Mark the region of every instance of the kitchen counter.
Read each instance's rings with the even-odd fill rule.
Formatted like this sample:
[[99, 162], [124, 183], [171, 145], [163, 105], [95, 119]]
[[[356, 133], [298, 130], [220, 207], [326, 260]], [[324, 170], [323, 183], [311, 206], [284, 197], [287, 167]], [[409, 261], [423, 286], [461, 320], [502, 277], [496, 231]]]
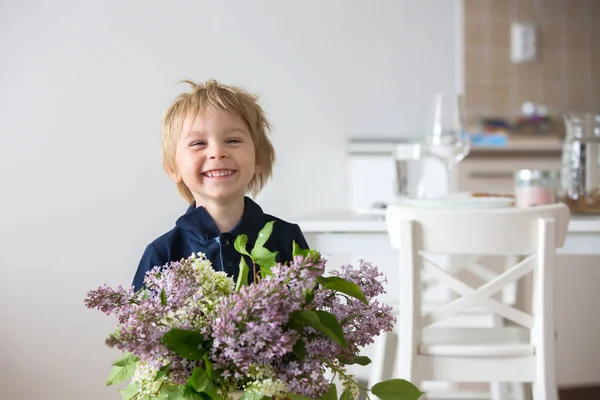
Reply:
[[[387, 235], [383, 209], [370, 214], [357, 212], [350, 210], [337, 209], [339, 210], [325, 210], [302, 216], [296, 220], [304, 233], [310, 236], [332, 234], [372, 234]], [[568, 233], [565, 245], [560, 251], [561, 253], [578, 254], [600, 254], [600, 216], [585, 216], [573, 215], [568, 226]]]
[[[324, 210], [314, 213], [305, 215], [295, 220], [306, 233], [321, 232], [386, 232], [384, 216], [384, 212], [365, 213], [361, 213], [350, 210]], [[598, 233], [600, 236], [600, 216], [572, 216], [568, 228], [568, 233]]]

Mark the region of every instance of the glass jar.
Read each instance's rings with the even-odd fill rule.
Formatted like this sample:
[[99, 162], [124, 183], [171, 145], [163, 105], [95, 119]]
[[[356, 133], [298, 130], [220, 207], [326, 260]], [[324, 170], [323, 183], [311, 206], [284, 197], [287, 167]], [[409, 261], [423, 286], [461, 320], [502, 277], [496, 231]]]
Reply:
[[575, 113], [571, 112], [564, 115], [566, 136], [563, 144], [560, 200], [568, 206], [573, 214], [600, 214], [600, 115], [588, 113]]
[[520, 208], [548, 204], [556, 202], [556, 190], [557, 186], [556, 175], [554, 172], [538, 170], [525, 169], [515, 172], [515, 205]]

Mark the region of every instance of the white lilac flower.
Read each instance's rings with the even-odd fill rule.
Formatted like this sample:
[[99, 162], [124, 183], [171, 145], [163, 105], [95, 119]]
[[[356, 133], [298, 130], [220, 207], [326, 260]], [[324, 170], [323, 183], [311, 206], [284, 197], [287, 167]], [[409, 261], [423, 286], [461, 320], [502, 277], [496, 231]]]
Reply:
[[256, 395], [261, 396], [273, 397], [278, 398], [287, 397], [288, 389], [287, 385], [283, 381], [279, 380], [274, 380], [269, 378], [262, 380], [256, 380], [249, 383], [244, 386], [245, 392]]
[[158, 369], [153, 367], [148, 363], [144, 361], [137, 362], [137, 367], [132, 378], [131, 382], [138, 385], [138, 392], [143, 395], [153, 395], [157, 393], [161, 385], [162, 381], [160, 380], [156, 381], [154, 380], [158, 372]]

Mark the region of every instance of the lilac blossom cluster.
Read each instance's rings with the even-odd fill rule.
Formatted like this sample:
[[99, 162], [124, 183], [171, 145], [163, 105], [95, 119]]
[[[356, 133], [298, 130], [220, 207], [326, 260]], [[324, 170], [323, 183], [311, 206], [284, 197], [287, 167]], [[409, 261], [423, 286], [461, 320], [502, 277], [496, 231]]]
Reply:
[[[286, 393], [295, 393], [312, 398], [320, 397], [329, 391], [329, 383], [325, 377], [325, 369], [330, 368], [347, 379], [343, 365], [338, 362], [338, 358], [351, 358], [358, 355], [361, 347], [373, 342], [373, 338], [383, 332], [391, 330], [394, 322], [390, 307], [379, 303], [376, 297], [384, 292], [382, 274], [368, 262], [361, 260], [358, 268], [343, 266], [340, 271], [331, 271], [331, 275], [340, 277], [356, 284], [367, 299], [367, 303], [350, 296], [318, 285], [318, 279], [324, 274], [326, 261], [320, 258], [296, 256], [289, 265], [275, 265], [269, 274], [253, 284], [234, 291], [233, 280], [221, 272], [216, 272], [202, 253], [161, 268], [157, 267], [148, 273], [144, 282], [147, 289], [136, 293], [132, 289], [101, 287], [88, 293], [85, 303], [88, 308], [94, 308], [117, 317], [118, 329], [106, 339], [108, 345], [131, 353], [140, 359], [134, 380], [142, 388], [159, 388], [152, 379], [162, 366], [169, 365], [169, 374], [164, 379], [167, 384], [184, 384], [196, 367], [204, 367], [204, 361], [191, 361], [183, 358], [167, 348], [161, 341], [162, 337], [173, 328], [199, 331], [211, 345], [210, 358], [227, 392], [241, 388], [274, 398], [286, 398]], [[309, 326], [298, 329], [289, 323], [293, 314], [303, 310], [322, 310], [333, 314], [341, 324], [347, 346], [342, 346], [323, 333]], [[295, 349], [301, 339], [304, 346], [303, 356], [299, 357]]]
[[396, 321], [392, 313], [393, 309], [388, 305], [379, 302], [377, 296], [385, 293], [383, 283], [387, 283], [381, 272], [370, 262], [360, 259], [358, 268], [351, 265], [340, 266], [340, 270], [332, 270], [330, 275], [340, 277], [358, 285], [368, 302], [367, 304], [353, 297], [339, 295], [328, 289], [318, 290], [313, 303], [316, 308], [331, 312], [341, 323], [348, 347], [343, 348], [338, 345], [332, 346], [325, 342], [317, 340], [310, 343], [310, 349], [321, 356], [329, 358], [339, 355], [356, 356], [361, 348], [374, 342], [374, 337], [383, 332], [391, 331]]
[[180, 384], [185, 383], [194, 368], [200, 366], [202, 362], [183, 359], [165, 346], [160, 340], [171, 328], [194, 329], [205, 334], [207, 315], [211, 313], [219, 301], [233, 292], [233, 281], [225, 273], [215, 271], [203, 254], [199, 253], [181, 261], [171, 263], [164, 267], [156, 267], [149, 271], [144, 279], [145, 289], [134, 294], [133, 288], [123, 289], [120, 285], [116, 291], [105, 285], [89, 292], [84, 305], [116, 316], [118, 324], [117, 330], [107, 338], [106, 342], [109, 347], [115, 347], [122, 351], [129, 352], [140, 359], [143, 366], [155, 373], [166, 364], [170, 364], [169, 381]]
[[[213, 343], [212, 351], [215, 368], [222, 368], [222, 376], [240, 384], [257, 370], [265, 376], [279, 378], [274, 368], [277, 364], [283, 372], [289, 368], [281, 362], [284, 358], [292, 353], [293, 348], [300, 336], [298, 332], [288, 327], [291, 314], [307, 305], [306, 295], [308, 291], [313, 290], [317, 284], [317, 278], [323, 274], [325, 266], [324, 260], [315, 261], [298, 256], [288, 265], [278, 265], [272, 268], [272, 275], [262, 278], [259, 282], [249, 286], [243, 286], [240, 291], [222, 300], [209, 320], [212, 331]], [[320, 371], [310, 364], [309, 372]]]

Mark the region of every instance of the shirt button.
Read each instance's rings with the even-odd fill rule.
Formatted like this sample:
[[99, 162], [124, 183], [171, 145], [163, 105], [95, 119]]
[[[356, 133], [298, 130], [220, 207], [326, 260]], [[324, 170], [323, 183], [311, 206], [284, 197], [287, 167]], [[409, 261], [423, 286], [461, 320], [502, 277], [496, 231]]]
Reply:
[[231, 261], [227, 261], [226, 265], [228, 266], [226, 267], [232, 267], [233, 263]]
[[228, 246], [230, 243], [229, 239], [225, 239], [224, 241], [224, 245]]

